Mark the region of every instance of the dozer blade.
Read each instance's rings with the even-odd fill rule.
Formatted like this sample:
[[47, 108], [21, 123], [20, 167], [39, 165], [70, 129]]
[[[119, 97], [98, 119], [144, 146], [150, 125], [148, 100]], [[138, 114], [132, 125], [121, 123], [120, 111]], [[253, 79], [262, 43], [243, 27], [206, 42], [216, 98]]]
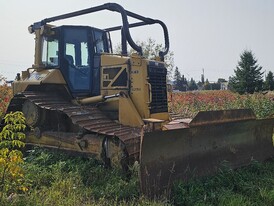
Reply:
[[256, 119], [254, 113], [250, 110], [226, 110], [221, 111], [200, 112], [196, 116], [188, 125], [180, 129], [173, 129], [179, 127], [175, 124], [167, 125], [168, 130], [145, 133], [142, 139], [141, 147], [140, 166], [141, 189], [144, 194], [151, 197], [158, 196], [164, 194], [168, 195], [175, 179], [186, 180], [195, 177], [213, 174], [221, 167], [236, 168], [249, 164], [252, 160], [263, 161], [274, 156], [274, 149], [272, 140], [274, 119]]

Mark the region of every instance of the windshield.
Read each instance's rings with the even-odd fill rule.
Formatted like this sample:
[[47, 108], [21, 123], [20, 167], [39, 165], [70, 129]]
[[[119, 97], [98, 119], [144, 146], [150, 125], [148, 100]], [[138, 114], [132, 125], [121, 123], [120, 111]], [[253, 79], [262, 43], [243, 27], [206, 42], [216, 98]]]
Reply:
[[44, 37], [43, 40], [42, 58], [42, 62], [45, 66], [50, 67], [55, 67], [59, 65], [58, 54], [59, 49], [58, 46], [58, 40], [50, 37]]

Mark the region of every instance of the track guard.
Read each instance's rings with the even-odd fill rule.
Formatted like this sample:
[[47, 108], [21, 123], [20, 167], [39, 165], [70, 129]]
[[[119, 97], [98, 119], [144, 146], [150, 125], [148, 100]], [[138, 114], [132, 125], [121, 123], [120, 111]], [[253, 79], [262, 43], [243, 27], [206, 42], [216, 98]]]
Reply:
[[213, 174], [221, 167], [225, 166], [231, 168], [236, 168], [250, 164], [251, 160], [263, 161], [274, 156], [274, 149], [272, 139], [274, 122], [274, 118], [256, 120], [249, 110], [241, 110], [239, 113], [240, 117], [236, 115], [237, 110], [227, 110], [229, 111], [214, 111], [198, 113], [196, 117], [203, 117], [207, 116], [214, 117], [214, 112], [217, 117], [223, 120], [218, 122], [216, 119], [207, 122], [202, 119], [200, 121], [194, 118], [195, 125], [190, 123], [188, 128], [178, 129], [145, 133], [142, 140], [140, 159], [140, 171], [141, 189], [144, 194], [151, 197], [157, 196], [165, 194], [169, 194], [175, 180], [186, 180], [195, 177]]

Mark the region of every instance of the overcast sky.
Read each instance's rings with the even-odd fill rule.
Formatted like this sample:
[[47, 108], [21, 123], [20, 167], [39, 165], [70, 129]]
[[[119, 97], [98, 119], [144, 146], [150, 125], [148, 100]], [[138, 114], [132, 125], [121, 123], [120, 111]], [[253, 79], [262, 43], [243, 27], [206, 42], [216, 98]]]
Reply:
[[[192, 77], [197, 81], [199, 81], [204, 68], [205, 76], [210, 81], [217, 81], [218, 78], [227, 78], [233, 74], [241, 53], [244, 49], [252, 50], [263, 70], [274, 72], [274, 0], [172, 0], [168, 1], [152, 0], [120, 0], [112, 2], [121, 4], [125, 9], [144, 16], [162, 20], [167, 26], [169, 30], [170, 40], [170, 50], [174, 52], [175, 65], [179, 68], [180, 72], [188, 78]], [[48, 0], [44, 1], [32, 0], [23, 1], [17, 0], [0, 0], [0, 20], [1, 24], [0, 41], [0, 73], [9, 79], [14, 79], [16, 73], [26, 69], [32, 65], [34, 60], [34, 36], [28, 33], [27, 27], [34, 22], [39, 21], [45, 18], [65, 13], [87, 8], [109, 2], [102, 0]], [[103, 11], [96, 14], [90, 14], [85, 16], [57, 22], [56, 25], [69, 24], [89, 25], [101, 28], [120, 24], [120, 16], [112, 12]], [[150, 37], [154, 39], [159, 43], [163, 43], [162, 29], [158, 26], [149, 26], [144, 29], [132, 29], [134, 40], [146, 40]], [[117, 34], [113, 36], [113, 41], [118, 43]]]

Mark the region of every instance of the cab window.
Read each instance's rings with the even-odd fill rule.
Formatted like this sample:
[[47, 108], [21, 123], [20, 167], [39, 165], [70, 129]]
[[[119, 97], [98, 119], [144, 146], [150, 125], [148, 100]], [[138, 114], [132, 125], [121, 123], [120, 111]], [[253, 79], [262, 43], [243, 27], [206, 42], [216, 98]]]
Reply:
[[43, 40], [42, 58], [42, 62], [45, 66], [50, 67], [55, 67], [59, 65], [58, 54], [59, 47], [58, 46], [58, 40], [51, 37], [44, 37]]
[[94, 49], [95, 53], [100, 54], [100, 53], [104, 53], [108, 52], [108, 50], [106, 40], [106, 36], [104, 32], [97, 30], [95, 30], [94, 33]]

